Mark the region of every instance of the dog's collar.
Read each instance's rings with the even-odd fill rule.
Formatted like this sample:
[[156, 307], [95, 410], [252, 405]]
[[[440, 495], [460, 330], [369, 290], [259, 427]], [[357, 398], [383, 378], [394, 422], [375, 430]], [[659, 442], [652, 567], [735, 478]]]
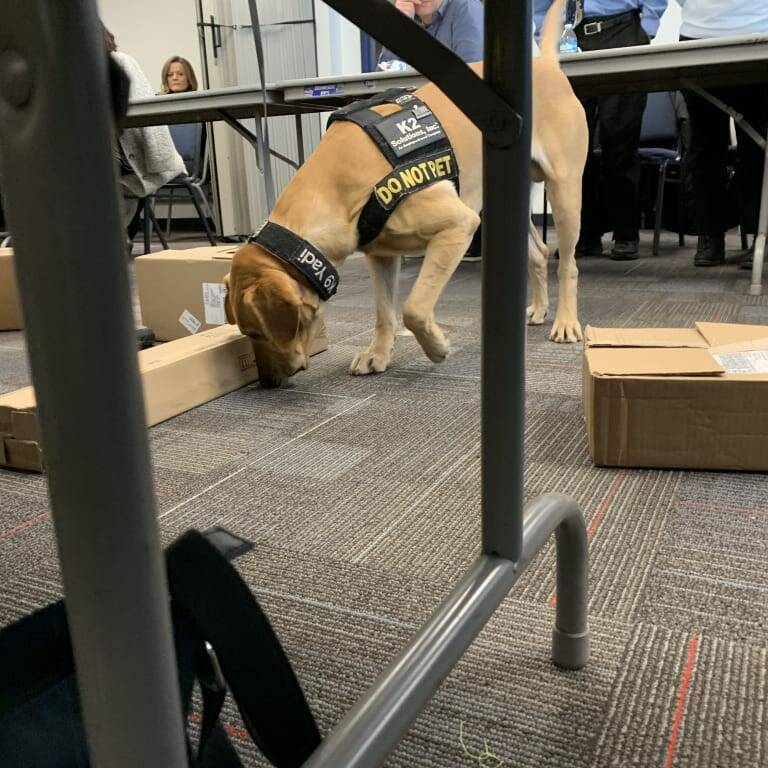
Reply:
[[331, 262], [313, 245], [287, 229], [267, 220], [247, 241], [251, 243], [256, 243], [278, 258], [296, 268], [304, 275], [323, 301], [327, 300], [336, 293], [339, 281], [338, 272]]

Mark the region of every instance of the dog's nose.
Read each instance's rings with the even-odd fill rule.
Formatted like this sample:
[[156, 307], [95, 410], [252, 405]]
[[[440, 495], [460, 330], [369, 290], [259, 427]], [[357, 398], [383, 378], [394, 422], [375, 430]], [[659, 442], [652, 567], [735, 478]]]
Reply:
[[260, 376], [259, 382], [262, 388], [279, 388], [283, 382], [282, 378], [271, 376]]

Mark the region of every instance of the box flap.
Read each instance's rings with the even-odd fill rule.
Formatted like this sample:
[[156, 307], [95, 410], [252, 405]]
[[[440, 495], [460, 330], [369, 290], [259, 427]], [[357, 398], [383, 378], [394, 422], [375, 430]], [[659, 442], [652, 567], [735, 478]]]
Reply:
[[718, 376], [724, 374], [724, 368], [711, 356], [707, 350], [694, 348], [688, 349], [675, 348], [651, 349], [625, 348], [589, 348], [586, 353], [591, 373], [596, 376]]
[[726, 323], [696, 322], [695, 326], [711, 347], [716, 347], [749, 341], [768, 338], [768, 325], [753, 325]]
[[29, 386], [1, 395], [0, 396], [0, 410], [15, 411], [27, 411], [35, 409], [36, 405], [35, 395], [33, 387]]
[[178, 262], [191, 261], [189, 262], [208, 261], [215, 259], [231, 259], [238, 246], [227, 245], [229, 246], [207, 246], [185, 249], [170, 249], [153, 253], [137, 256], [135, 260], [137, 264], [146, 263], [150, 261], [157, 262], [157, 261], [166, 262], [167, 261]]
[[7, 438], [3, 440], [4, 446], [4, 454], [3, 459], [10, 468], [31, 471], [42, 472], [44, 467], [43, 457], [38, 444], [36, 442], [19, 440], [11, 438]]
[[21, 330], [23, 326], [20, 303], [16, 283], [14, 264], [13, 249], [7, 248], [0, 248], [0, 331], [9, 330]]
[[588, 347], [621, 347], [672, 348], [693, 348], [706, 349], [708, 344], [705, 338], [695, 329], [665, 328], [599, 328], [587, 326], [585, 333], [585, 342]]

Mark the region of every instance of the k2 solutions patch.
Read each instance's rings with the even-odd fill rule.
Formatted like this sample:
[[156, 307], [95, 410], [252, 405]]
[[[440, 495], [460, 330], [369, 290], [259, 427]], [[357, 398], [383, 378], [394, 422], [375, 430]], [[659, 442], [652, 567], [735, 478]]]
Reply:
[[399, 159], [415, 151], [447, 138], [438, 120], [426, 105], [420, 104], [410, 109], [406, 109], [387, 117], [376, 123], [375, 128], [389, 145]]

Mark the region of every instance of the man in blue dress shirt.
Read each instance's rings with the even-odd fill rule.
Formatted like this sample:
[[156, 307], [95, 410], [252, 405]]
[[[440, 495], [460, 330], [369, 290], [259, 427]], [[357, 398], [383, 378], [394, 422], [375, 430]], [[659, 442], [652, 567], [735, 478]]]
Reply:
[[[580, 241], [577, 246], [577, 256], [602, 255], [601, 235], [606, 231], [612, 231], [614, 244], [610, 255], [615, 260], [635, 259], [638, 255], [639, 231], [639, 198], [640, 162], [637, 151], [639, 144], [642, 119], [647, 99], [646, 93], [623, 93], [614, 95], [582, 99], [590, 131], [590, 146], [594, 147], [597, 133], [601, 150], [599, 158], [590, 152], [584, 174]], [[577, 23], [575, 28], [580, 50], [589, 51], [649, 44], [658, 31], [659, 22], [668, 4], [668, 0], [572, 0]], [[554, 0], [534, 0], [534, 18], [538, 35], [545, 15]]]
[[[395, 5], [399, 10], [423, 26], [428, 33], [459, 56], [467, 63], [481, 61], [483, 57], [484, 23], [484, 10], [480, 0], [396, 0]], [[387, 63], [397, 59], [396, 55], [384, 48], [379, 58], [379, 67], [386, 68]]]

